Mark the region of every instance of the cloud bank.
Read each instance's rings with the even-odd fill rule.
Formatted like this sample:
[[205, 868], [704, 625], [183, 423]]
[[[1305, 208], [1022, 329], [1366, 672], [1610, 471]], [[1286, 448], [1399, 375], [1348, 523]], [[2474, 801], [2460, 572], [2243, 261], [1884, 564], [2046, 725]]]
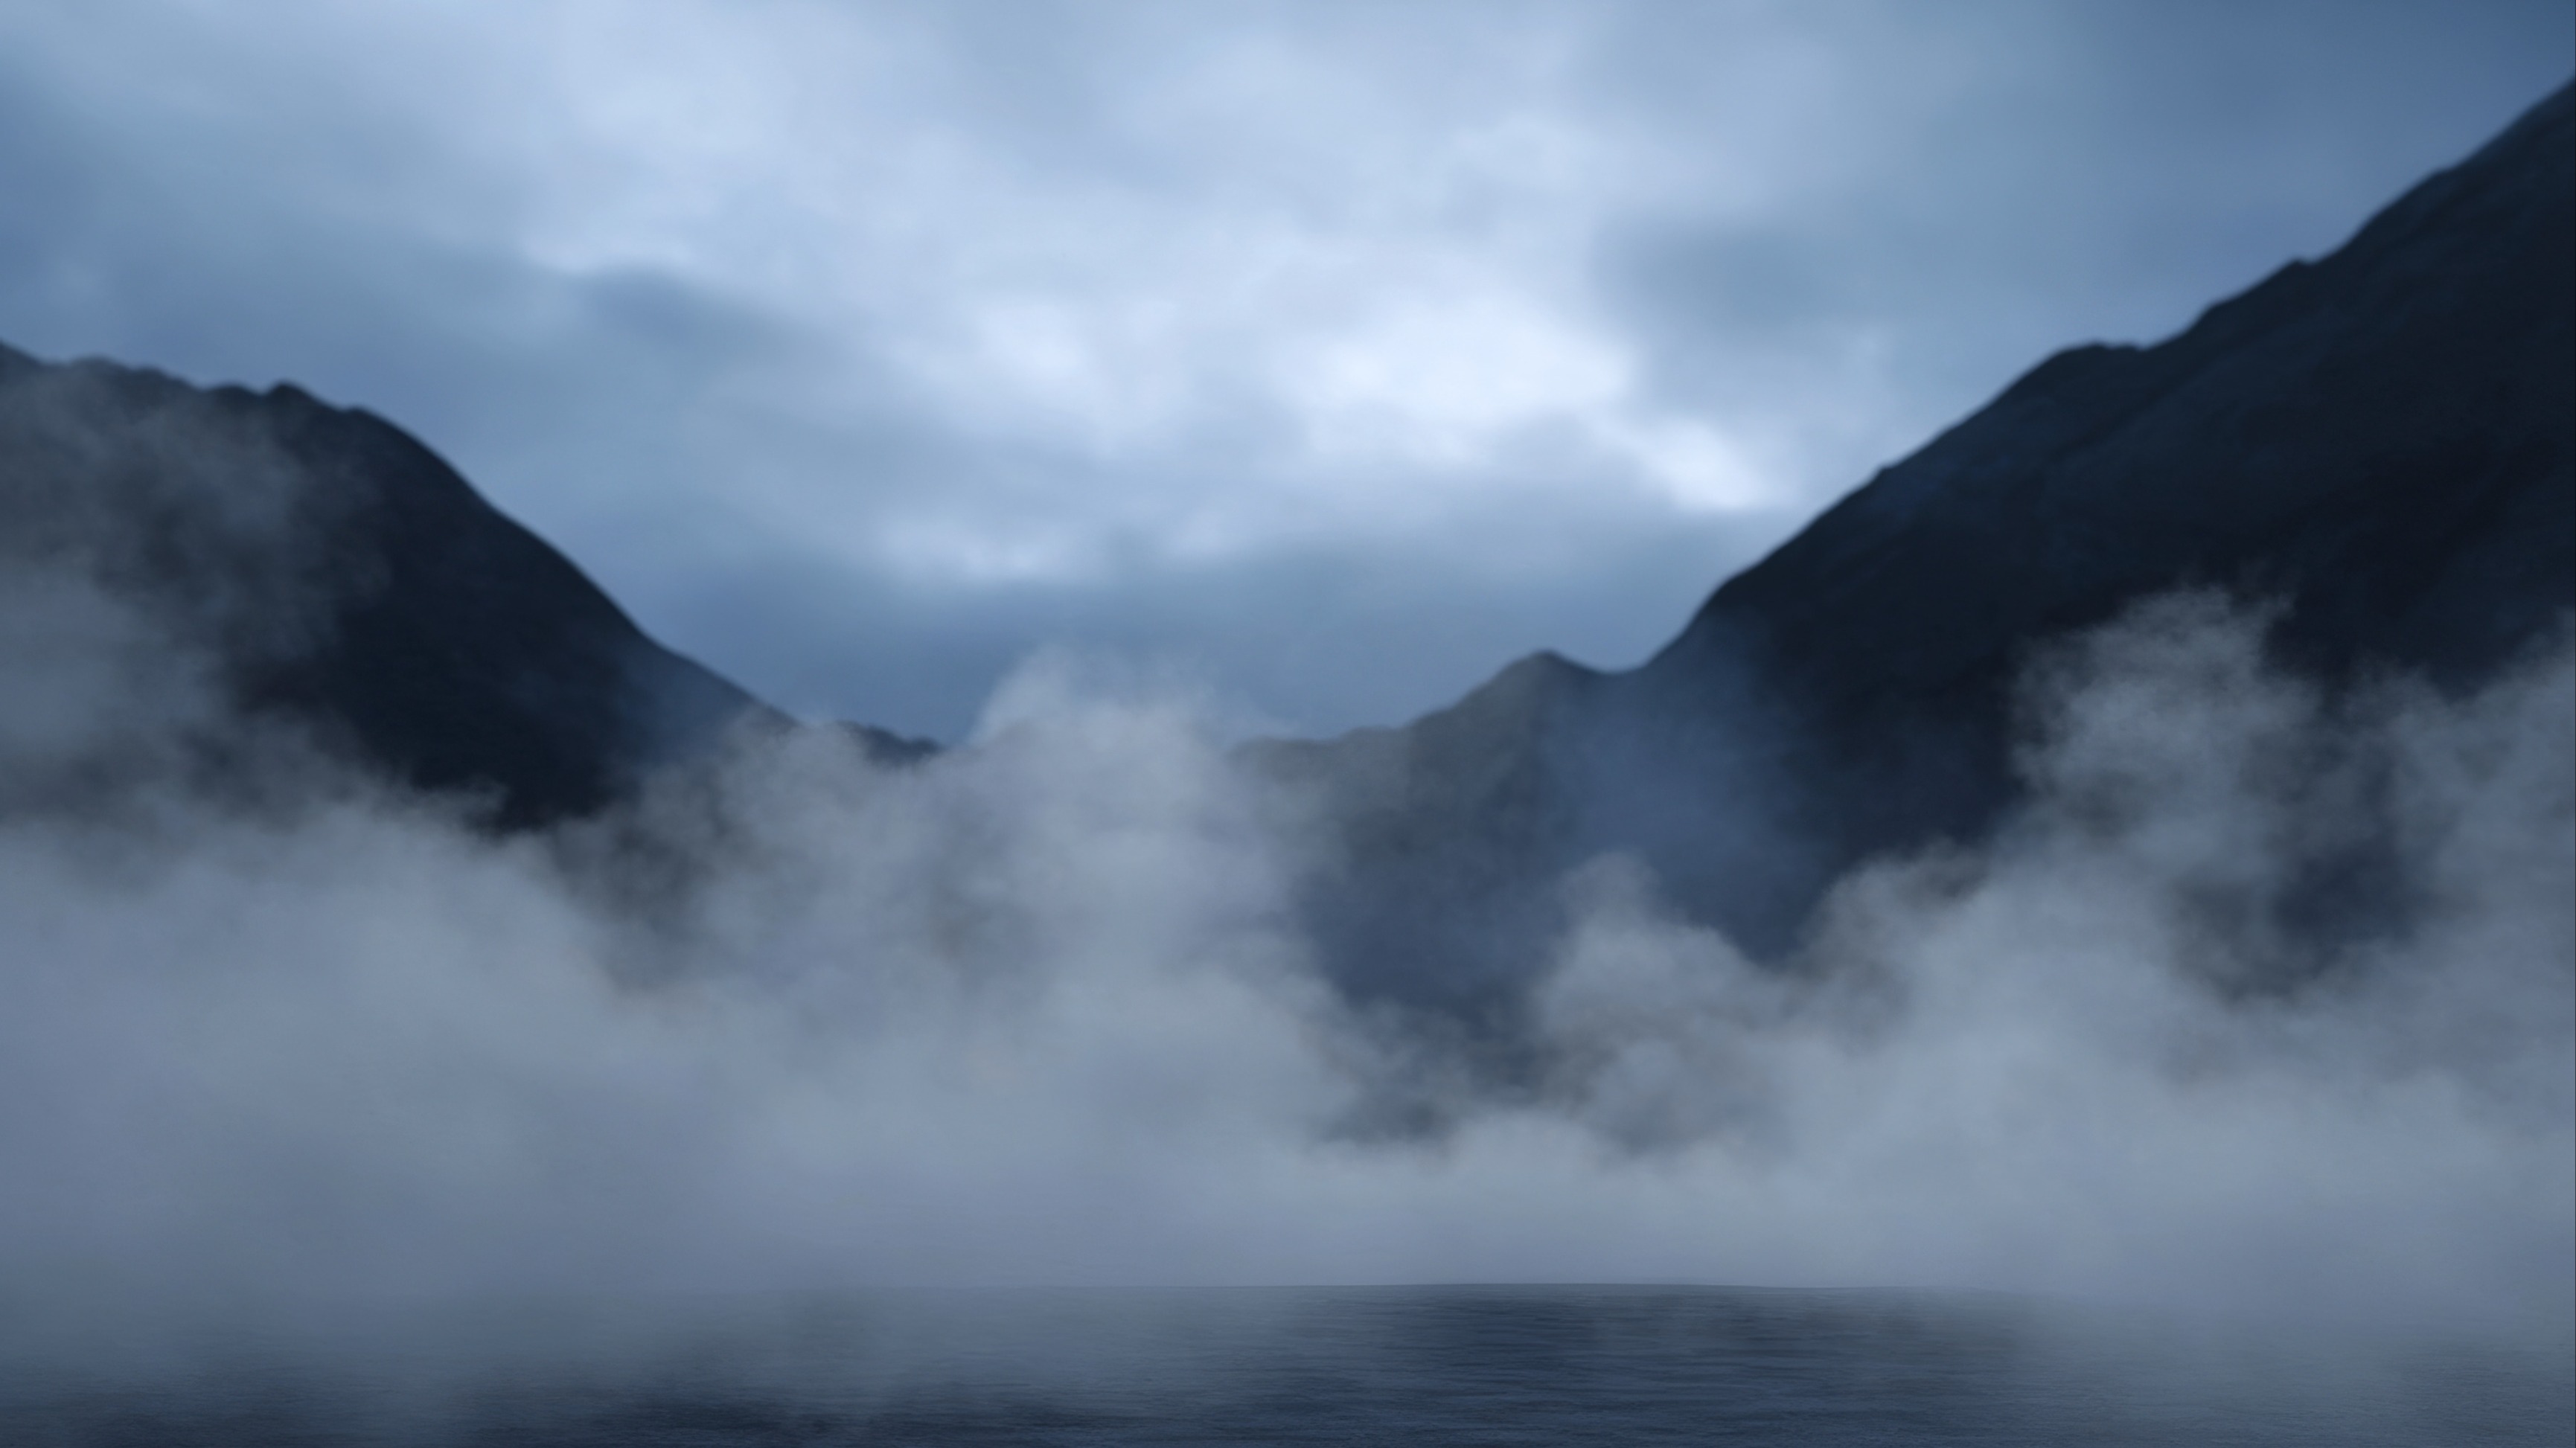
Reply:
[[52, 358], [103, 353], [211, 382], [289, 380], [412, 426], [510, 510], [584, 560], [654, 633], [785, 707], [956, 739], [1006, 670], [1045, 641], [1183, 662], [1289, 730], [1391, 722], [1446, 702], [1534, 647], [1613, 667], [1644, 657], [1719, 577], [2055, 346], [2159, 337], [2294, 254], [2320, 254], [2400, 188], [2464, 152], [2565, 75], [2571, 35], [2563, 4], [2032, 5], [1136, 4], [280, 3], [251, 13], [168, 0], [13, 4], [0, 27], [0, 340]]
[[[76, 811], [14, 810], [0, 828], [0, 1272], [18, 1303], [263, 1303], [313, 1296], [940, 1283], [1277, 1283], [1557, 1279], [1972, 1286], [2270, 1308], [2551, 1320], [2576, 1288], [2576, 924], [2566, 882], [2576, 865], [2576, 653], [2563, 638], [2475, 697], [2448, 699], [2402, 680], [2334, 700], [2263, 665], [2260, 619], [2194, 596], [2155, 604], [2068, 649], [2031, 682], [2030, 808], [1987, 850], [1877, 863], [1844, 882], [1798, 970], [1762, 970], [1664, 908], [1642, 868], [1606, 857], [1563, 881], [1578, 907], [1530, 1012], [1546, 1071], [1526, 1090], [1478, 1084], [1438, 1037], [1355, 1015], [1320, 981], [1286, 904], [1314, 846], [1279, 831], [1187, 694], [1054, 661], [1021, 673], [993, 700], [974, 745], [907, 770], [878, 769], [829, 731], [759, 741], [592, 827], [494, 842], [441, 809], [340, 776], [289, 737], [231, 755], [274, 787], [209, 793], [186, 769], [128, 768]], [[45, 673], [55, 634], [9, 634], [11, 696], [1, 732], [12, 778], [61, 767], [65, 719], [143, 720], [142, 734], [198, 727], [187, 651], [130, 614], [103, 627], [130, 644]], [[2284, 933], [2314, 862], [2362, 840], [2382, 845], [2403, 910], [2341, 937]], [[1393, 1140], [1348, 1129], [1388, 1084], [1452, 1092], [1449, 1130]], [[52, 618], [105, 617], [94, 575], [38, 568]]]

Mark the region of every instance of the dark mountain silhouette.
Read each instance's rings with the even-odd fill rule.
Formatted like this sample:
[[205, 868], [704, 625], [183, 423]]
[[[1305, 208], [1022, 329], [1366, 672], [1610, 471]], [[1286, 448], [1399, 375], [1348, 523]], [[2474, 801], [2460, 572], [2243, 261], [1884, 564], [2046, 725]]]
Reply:
[[1984, 835], [2013, 803], [2014, 681], [2039, 646], [2164, 590], [2213, 586], [2280, 609], [2271, 642], [2281, 660], [2332, 684], [2385, 668], [2415, 669], [2452, 688], [2476, 683], [2550, 631], [2576, 602], [2576, 162], [2569, 91], [2561, 88], [2465, 163], [2420, 183], [2322, 262], [2294, 262], [2156, 347], [2082, 346], [2047, 359], [1986, 407], [1838, 503], [1785, 545], [1717, 590], [1678, 638], [1637, 670], [1603, 675], [1548, 654], [1522, 660], [1456, 705], [1405, 727], [1255, 750], [1337, 846], [1306, 907], [1336, 975], [1358, 993], [1473, 1015], [1505, 1012], [1555, 932], [1553, 880], [1566, 866], [1614, 849], [1649, 861], [1677, 902], [1760, 956], [1789, 952], [1825, 888], [1863, 858]]
[[[728, 681], [655, 643], [563, 555], [488, 504], [445, 462], [398, 428], [364, 411], [334, 408], [293, 387], [196, 389], [162, 374], [93, 361], [53, 366], [0, 346], [0, 500], [11, 523], [4, 556], [18, 578], [69, 571], [138, 613], [170, 652], [154, 668], [204, 667], [227, 709], [293, 723], [340, 755], [422, 789], [479, 795], [489, 820], [508, 829], [595, 812], [656, 766], [706, 753], [729, 727], [787, 727], [786, 720]], [[850, 725], [863, 747], [898, 758], [927, 747]]]

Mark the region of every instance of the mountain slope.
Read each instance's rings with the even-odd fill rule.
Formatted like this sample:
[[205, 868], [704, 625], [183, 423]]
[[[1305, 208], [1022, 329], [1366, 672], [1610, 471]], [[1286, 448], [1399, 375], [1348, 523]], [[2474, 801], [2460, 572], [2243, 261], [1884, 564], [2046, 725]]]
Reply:
[[2040, 646], [2166, 589], [2215, 586], [2280, 608], [2273, 642], [2283, 661], [2331, 681], [2405, 667], [2455, 687], [2475, 683], [2545, 633], [2576, 601], [2576, 168], [2569, 90], [2562, 88], [2462, 165], [2423, 181], [2322, 262], [2292, 264], [2154, 348], [2083, 346], [2046, 360], [1989, 405], [1859, 489], [1766, 559], [1724, 583], [1673, 643], [1636, 671], [1604, 676], [1546, 655], [1521, 662], [1462, 702], [1405, 728], [1261, 750], [1261, 764], [1317, 812], [1334, 860], [1307, 902], [1337, 974], [1355, 991], [1459, 1011], [1509, 1010], [1509, 987], [1536, 969], [1555, 920], [1549, 882], [1568, 865], [1610, 850], [1645, 858], [1681, 905], [1761, 955], [1789, 950], [1824, 889], [1860, 859], [1987, 831], [2013, 801], [2014, 679]]
[[[194, 676], [216, 697], [195, 706], [291, 723], [347, 759], [421, 789], [477, 794], [497, 825], [522, 828], [596, 810], [652, 767], [705, 751], [737, 721], [779, 717], [732, 683], [655, 643], [559, 552], [493, 508], [443, 461], [402, 431], [364, 411], [335, 409], [292, 387], [199, 390], [161, 374], [92, 361], [53, 366], [0, 346], [0, 510], [11, 520], [5, 561], [24, 638], [47, 633], [68, 641], [48, 655], [133, 656], [132, 674]], [[185, 716], [175, 677], [143, 695], [128, 680], [110, 713]], [[128, 768], [73, 738], [44, 754], [67, 777]], [[27, 659], [12, 659], [11, 677], [27, 697], [45, 692]], [[189, 746], [200, 755], [232, 746], [211, 724]], [[14, 794], [43, 789], [22, 748]], [[54, 676], [55, 692], [78, 697], [83, 680]]]

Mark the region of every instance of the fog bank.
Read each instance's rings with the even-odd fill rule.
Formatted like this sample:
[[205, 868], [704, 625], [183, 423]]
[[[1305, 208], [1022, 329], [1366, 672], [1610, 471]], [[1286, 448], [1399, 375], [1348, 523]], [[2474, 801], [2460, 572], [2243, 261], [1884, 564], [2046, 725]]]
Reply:
[[[78, 809], [13, 792], [0, 847], [0, 1281], [20, 1302], [186, 1298], [232, 1306], [309, 1295], [965, 1283], [1266, 1283], [1615, 1280], [1970, 1286], [2250, 1307], [2563, 1320], [2576, 1285], [2576, 992], [2576, 653], [2564, 636], [2475, 697], [2448, 699], [2399, 678], [2334, 698], [2264, 665], [2260, 618], [2198, 596], [2159, 601], [2041, 663], [2029, 684], [2031, 802], [1990, 847], [1875, 863], [1842, 882], [1794, 969], [1757, 968], [1670, 908], [1633, 860], [1596, 859], [1562, 881], [1575, 917], [1530, 1008], [1542, 1079], [1507, 1095], [1478, 1084], [1434, 1037], [1348, 1011], [1314, 971], [1288, 905], [1318, 846], [1277, 829], [1190, 694], [1041, 658], [997, 695], [973, 744], [910, 769], [881, 769], [829, 730], [754, 739], [605, 823], [495, 841], [458, 812], [352, 779], [277, 726], [220, 717], [177, 643], [71, 568], [20, 568], [10, 587], [115, 645], [72, 649], [47, 627], [8, 634], [7, 777], [97, 779]], [[1455, 1128], [1425, 1140], [1354, 1136], [1347, 1123], [1396, 1080], [1450, 1097]], [[213, 720], [237, 743], [219, 769], [148, 762]]]

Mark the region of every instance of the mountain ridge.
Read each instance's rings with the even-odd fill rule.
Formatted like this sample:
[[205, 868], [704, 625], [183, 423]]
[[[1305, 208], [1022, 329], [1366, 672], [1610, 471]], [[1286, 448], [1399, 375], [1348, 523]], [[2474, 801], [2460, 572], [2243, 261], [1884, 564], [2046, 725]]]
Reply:
[[[667, 764], [710, 754], [730, 730], [791, 728], [791, 720], [723, 677], [654, 641], [569, 558], [498, 509], [424, 443], [370, 411], [331, 406], [296, 385], [199, 388], [161, 372], [94, 359], [52, 364], [0, 345], [0, 500], [14, 519], [19, 566], [84, 573], [208, 664], [226, 704], [253, 718], [293, 723], [326, 752], [416, 789], [476, 801], [480, 818], [505, 831], [538, 827], [597, 812]], [[853, 742], [883, 759], [914, 758], [929, 746], [852, 724]]]
[[1333, 862], [1306, 904], [1338, 975], [1353, 988], [1444, 1010], [1509, 1014], [1511, 989], [1540, 970], [1560, 922], [1548, 882], [1588, 857], [1623, 852], [1646, 862], [1683, 910], [1766, 958], [1791, 953], [1824, 890], [1862, 859], [1983, 837], [2014, 800], [2015, 679], [2035, 650], [2162, 591], [2203, 586], [2278, 608], [2270, 643], [2284, 665], [2333, 684], [2395, 667], [2460, 687], [2491, 675], [2576, 603], [2576, 124], [2563, 86], [2470, 157], [2409, 189], [2321, 260], [2291, 262], [2152, 347], [2092, 344], [2057, 352], [1717, 589], [1669, 644], [1636, 669], [1603, 673], [1539, 654], [1404, 729], [1260, 749], [1259, 765], [1290, 791], [1313, 791]]

